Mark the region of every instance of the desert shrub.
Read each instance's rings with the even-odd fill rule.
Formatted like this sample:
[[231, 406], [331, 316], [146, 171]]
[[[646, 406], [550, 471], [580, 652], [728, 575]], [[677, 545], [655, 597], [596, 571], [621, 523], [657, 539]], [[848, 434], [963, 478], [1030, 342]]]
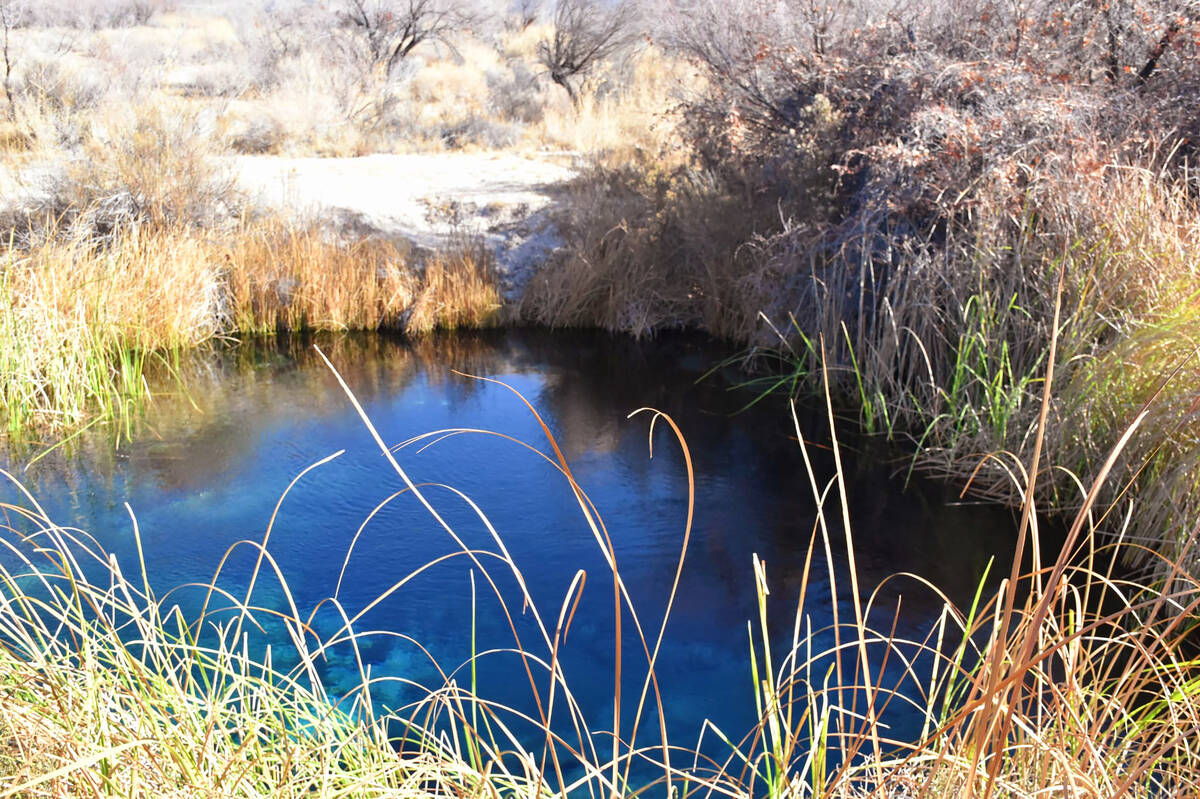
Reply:
[[[1149, 142], [1170, 148], [1193, 105], [1182, 101], [1194, 83], [1198, 62], [1189, 43], [1195, 24], [1180, 5], [1128, 2], [1062, 9], [1055, 3], [1022, 3], [1015, 18], [992, 3], [932, 9], [927, 15], [869, 13], [871, 6], [831, 6], [822, 13], [803, 3], [791, 3], [792, 19], [769, 15], [751, 4], [688, 4], [689, 14], [679, 14], [672, 42], [709, 77], [709, 91], [685, 106], [691, 139], [709, 164], [754, 162], [786, 190], [806, 187], [788, 171], [807, 161], [836, 172], [838, 193], [830, 221], [860, 229], [884, 219], [909, 221], [917, 232], [967, 213], [981, 201], [994, 199], [995, 180], [1010, 179], [1012, 199], [1077, 172], [1140, 158]], [[1121, 34], [1102, 48], [1103, 30], [1110, 21]]]
[[280, 149], [284, 133], [281, 123], [273, 116], [263, 113], [246, 112], [235, 115], [224, 121], [223, 143], [230, 149], [240, 154], [268, 154], [277, 153]]
[[35, 3], [27, 3], [22, 6], [19, 22], [22, 26], [34, 26], [89, 29], [116, 28], [147, 24], [155, 15], [174, 9], [174, 0], [39, 0]]
[[246, 92], [252, 82], [247, 76], [252, 71], [245, 53], [240, 47], [229, 44], [211, 45], [192, 58], [192, 63], [175, 69], [168, 73], [168, 80], [174, 82], [179, 92], [193, 97], [226, 98], [236, 97]]
[[232, 177], [212, 159], [213, 125], [198, 114], [180, 109], [140, 107], [128, 114], [109, 118], [107, 126], [94, 129], [92, 139], [85, 145], [83, 157], [71, 172], [71, 206], [80, 209], [107, 209], [100, 215], [114, 218], [106, 227], [112, 228], [117, 222], [144, 221], [157, 225], [184, 224], [216, 224], [235, 215], [238, 203]]
[[713, 173], [659, 154], [645, 154], [628, 164], [595, 169], [571, 184], [556, 226], [565, 243], [556, 259], [541, 269], [528, 286], [521, 309], [529, 320], [553, 326], [596, 326], [644, 336], [665, 327], [698, 327], [729, 338], [744, 340], [753, 335], [758, 313], [778, 292], [777, 280], [768, 278], [759, 266], [773, 267], [756, 258], [753, 247], [744, 246], [748, 237], [772, 232], [779, 222], [773, 197], [738, 195]]
[[321, 34], [319, 10], [306, 3], [299, 3], [292, 0], [268, 0], [256, 8], [245, 8], [230, 17], [236, 36], [248, 60], [247, 81], [260, 90], [268, 90], [277, 86], [281, 80], [285, 61], [295, 58]]
[[520, 139], [522, 131], [521, 127], [515, 124], [496, 120], [481, 114], [472, 114], [464, 118], [441, 125], [437, 132], [446, 147], [454, 149], [472, 145], [490, 149], [504, 149], [514, 146]]
[[16, 91], [23, 102], [32, 104], [52, 113], [59, 114], [90, 111], [98, 107], [109, 89], [107, 82], [103, 76], [77, 62], [73, 63], [61, 54], [51, 56], [29, 58], [23, 66]]
[[361, 65], [364, 71], [374, 73], [385, 82], [389, 81], [414, 50], [425, 43], [445, 42], [454, 34], [467, 30], [482, 21], [478, 5], [460, 0], [422, 0], [418, 2], [397, 2], [393, 0], [337, 0], [329, 6], [332, 26], [331, 41], [342, 57]]
[[146, 225], [157, 228], [204, 227], [218, 231], [231, 225], [244, 205], [229, 170], [213, 157], [215, 126], [200, 115], [178, 107], [141, 107], [122, 112], [109, 108], [106, 113], [84, 118], [86, 129], [80, 132], [80, 147], [60, 164], [35, 169], [21, 179], [27, 184], [0, 213], [0, 227], [5, 241], [24, 249], [50, 239], [114, 239], [122, 229]]
[[287, 61], [312, 55], [321, 63], [320, 81], [335, 100], [342, 118], [367, 132], [386, 125], [399, 100], [399, 87], [418, 69], [413, 63], [417, 50], [443, 44], [453, 50], [452, 38], [462, 35], [486, 18], [478, 4], [453, 0], [424, 0], [412, 3], [389, 0], [338, 0], [332, 3], [316, 5], [289, 3], [269, 3], [251, 26], [243, 25], [242, 39], [250, 45], [256, 65], [254, 83], [261, 87], [276, 87]]
[[0, 123], [0, 152], [26, 151], [33, 146], [34, 140], [30, 133], [22, 127], [12, 122], [6, 121]]
[[488, 70], [485, 74], [487, 89], [487, 107], [503, 119], [525, 123], [533, 123], [539, 121], [544, 111], [545, 100], [540, 90], [536, 74], [526, 65], [518, 61], [510, 61], [502, 68]]
[[551, 34], [537, 45], [538, 63], [545, 68], [551, 80], [566, 91], [573, 105], [578, 105], [579, 99], [577, 83], [585, 79], [596, 67], [630, 47], [637, 39], [636, 4], [627, 0], [611, 3], [603, 3], [592, 0], [555, 0]]

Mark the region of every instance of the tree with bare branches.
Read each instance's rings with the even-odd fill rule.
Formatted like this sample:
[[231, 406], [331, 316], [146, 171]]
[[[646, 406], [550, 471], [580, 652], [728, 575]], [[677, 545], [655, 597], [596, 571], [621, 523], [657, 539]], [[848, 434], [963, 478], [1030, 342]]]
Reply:
[[634, 23], [635, 6], [632, 0], [622, 0], [612, 3], [601, 0], [558, 0], [554, 12], [552, 37], [539, 43], [538, 60], [547, 70], [552, 81], [564, 89], [575, 106], [579, 103], [578, 88], [571, 82], [584, 75], [599, 63], [615, 55], [628, 46], [636, 39], [636, 27]]
[[424, 42], [444, 42], [454, 33], [468, 29], [480, 22], [480, 14], [468, 0], [340, 0], [335, 7], [336, 19], [340, 28], [352, 34], [372, 68], [380, 71], [385, 79], [392, 76], [400, 63]]
[[9, 121], [16, 121], [16, 106], [12, 91], [12, 78], [15, 61], [15, 48], [12, 42], [11, 33], [12, 29], [20, 23], [27, 10], [25, 0], [0, 0], [0, 53], [3, 70], [2, 81], [3, 91], [6, 103], [6, 113]]
[[513, 0], [508, 6], [507, 24], [511, 29], [519, 31], [527, 29], [543, 15], [543, 0]]

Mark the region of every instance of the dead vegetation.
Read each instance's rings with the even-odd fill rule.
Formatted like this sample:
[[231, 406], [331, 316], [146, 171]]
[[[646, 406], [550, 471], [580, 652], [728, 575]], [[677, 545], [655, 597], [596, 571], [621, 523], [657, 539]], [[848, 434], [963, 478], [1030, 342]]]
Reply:
[[32, 434], [62, 435], [100, 418], [126, 421], [135, 416], [146, 398], [142, 374], [149, 361], [215, 337], [292, 330], [398, 330], [417, 336], [440, 328], [491, 325], [497, 317], [499, 291], [487, 252], [467, 241], [461, 249], [423, 259], [389, 241], [342, 241], [318, 227], [298, 227], [281, 220], [248, 218], [223, 232], [180, 225], [119, 224], [100, 235], [78, 224], [71, 231], [45, 227], [35, 243], [7, 251], [0, 288], [6, 308], [0, 319], [0, 405], [9, 434], [19, 439]]
[[[1141, 407], [1151, 408], [1145, 437], [1123, 457], [1110, 488], [1128, 501], [1142, 497], [1136, 517], [1110, 517], [1108, 532], [1177, 554], [1200, 511], [1200, 428], [1191, 389], [1200, 339], [1195, 288], [1200, 241], [1194, 179], [1195, 98], [1200, 79], [1200, 17], [1192, 3], [1130, 2], [1098, 6], [1049, 3], [929, 5], [888, 12], [877, 4], [782, 4], [790, 13], [777, 15], [754, 3], [674, 3], [670, 44], [706, 75], [706, 88], [681, 106], [681, 132], [689, 147], [647, 154], [639, 166], [611, 162], [580, 179], [561, 221], [570, 247], [533, 282], [523, 306], [528, 318], [550, 325], [595, 325], [645, 336], [662, 327], [699, 327], [770, 351], [782, 370], [760, 385], [809, 386], [827, 363], [840, 393], [868, 430], [913, 438], [924, 466], [954, 477], [982, 496], [1014, 502], [1012, 473], [1031, 449], [1052, 333], [1059, 335], [1060, 367], [1046, 443], [1050, 473], [1037, 484], [1045, 505], [1063, 508], [1077, 495], [1069, 473], [1090, 474]], [[1061, 281], [1062, 325], [1053, 328]]]
[[507, 10], [471, 0], [339, 0], [333, 3], [265, 2], [206, 9], [190, 6], [172, 10], [161, 3], [129, 3], [139, 11], [126, 13], [105, 0], [90, 4], [113, 12], [112, 20], [99, 14], [93, 22], [66, 19], [57, 5], [5, 0], [12, 8], [4, 50], [5, 122], [12, 126], [8, 149], [58, 158], [110, 133], [107, 118], [130, 106], [180, 109], [218, 131], [216, 151], [338, 156], [467, 148], [595, 152], [653, 138], [645, 119], [669, 107], [685, 76], [682, 70], [664, 74], [661, 50], [649, 49], [652, 65], [640, 68], [639, 39], [625, 14], [608, 16], [620, 23], [621, 37], [608, 36], [602, 49], [588, 48], [587, 63], [572, 66], [572, 98], [564, 97], [538, 55], [557, 34], [549, 9], [527, 11], [529, 24], [518, 24]]

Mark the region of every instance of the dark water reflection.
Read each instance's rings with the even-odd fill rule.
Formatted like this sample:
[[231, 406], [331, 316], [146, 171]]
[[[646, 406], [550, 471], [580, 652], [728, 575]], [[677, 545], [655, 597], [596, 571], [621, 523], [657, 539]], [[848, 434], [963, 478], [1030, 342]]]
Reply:
[[[657, 629], [679, 555], [687, 507], [686, 466], [664, 425], [657, 427], [653, 461], [648, 456], [648, 417], [625, 418], [634, 409], [650, 406], [673, 416], [685, 435], [694, 460], [696, 500], [693, 540], [659, 668], [669, 725], [676, 744], [692, 745], [704, 719], [711, 719], [737, 739], [755, 720], [746, 622], [756, 617], [752, 554], [766, 563], [777, 660], [790, 636], [816, 509], [790, 419], [781, 400], [734, 414], [747, 397], [725, 390], [731, 375], [695, 381], [726, 353], [702, 340], [680, 336], [645, 344], [601, 335], [512, 331], [405, 343], [379, 336], [326, 337], [318, 341], [360, 399], [388, 445], [434, 430], [459, 427], [492, 429], [550, 452], [536, 418], [503, 386], [456, 376], [452, 370], [496, 378], [521, 391], [542, 414], [611, 533], [620, 570], [646, 629]], [[155, 590], [211, 578], [225, 554], [239, 539], [261, 540], [280, 494], [303, 468], [340, 449], [346, 453], [300, 480], [280, 506], [269, 546], [303, 612], [335, 593], [353, 615], [416, 568], [458, 548], [410, 495], [392, 500], [366, 525], [342, 576], [346, 548], [372, 510], [402, 486], [307, 340], [243, 345], [191, 359], [180, 367], [186, 397], [166, 382], [137, 437], [115, 449], [99, 438], [40, 460], [23, 477], [56, 520], [89, 530], [132, 574], [136, 556], [126, 502], [137, 515]], [[568, 485], [544, 460], [504, 438], [464, 434], [397, 454], [415, 481], [453, 485], [480, 505], [524, 573], [530, 591], [550, 626], [577, 569], [588, 573], [584, 597], [562, 655], [570, 687], [596, 730], [612, 724], [614, 626], [609, 571]], [[916, 479], [904, 489], [892, 453], [848, 436], [845, 457], [861, 581], [866, 592], [894, 572], [916, 571], [962, 601], [970, 596], [990, 556], [1006, 557], [1015, 525], [1009, 512], [958, 504], [943, 489]], [[470, 657], [471, 563], [459, 556], [426, 571], [366, 615], [359, 628], [399, 631], [421, 642], [447, 672]], [[440, 673], [418, 648], [402, 640], [381, 637], [363, 649], [372, 672], [436, 685]], [[499, 654], [480, 661], [481, 690], [528, 710], [529, 687], [511, 656]], [[431, 486], [428, 497], [469, 547], [496, 551], [486, 527], [456, 494]], [[513, 637], [504, 615], [476, 572], [478, 650], [511, 648]], [[940, 609], [932, 595], [900, 581], [880, 602], [890, 610], [902, 599], [900, 633], [921, 630]], [[522, 607], [514, 579], [492, 558], [486, 561], [515, 618], [519, 634], [537, 650], [536, 625]], [[834, 475], [826, 420], [819, 413], [801, 421], [821, 482]], [[814, 629], [829, 625], [832, 603], [824, 565], [811, 573], [807, 611]], [[626, 618], [627, 721], [645, 665]], [[338, 650], [323, 667], [334, 694], [359, 680], [348, 653]], [[221, 579], [244, 590], [256, 553], [245, 547], [231, 557]], [[268, 606], [284, 601], [277, 584], [260, 579], [254, 600]], [[835, 546], [843, 620], [851, 618], [841, 546]], [[413, 697], [399, 685], [376, 691], [376, 700], [393, 707]], [[914, 734], [917, 718], [895, 713], [897, 735]], [[183, 592], [178, 601], [194, 610], [199, 599]], [[653, 743], [656, 723], [642, 727]]]

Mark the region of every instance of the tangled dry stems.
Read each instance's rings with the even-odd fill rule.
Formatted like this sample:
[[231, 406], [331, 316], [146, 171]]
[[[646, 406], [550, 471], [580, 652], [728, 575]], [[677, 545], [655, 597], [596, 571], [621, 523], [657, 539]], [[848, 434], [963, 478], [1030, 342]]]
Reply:
[[[913, 438], [921, 466], [957, 478], [981, 496], [1017, 503], [1011, 458], [989, 454], [1010, 452], [1025, 461], [1032, 448], [1059, 276], [1065, 275], [1061, 376], [1046, 443], [1050, 472], [1037, 486], [1044, 505], [1065, 510], [1076, 495], [1070, 474], [1094, 471], [1138, 407], [1149, 404], [1148, 431], [1122, 461], [1106, 498], [1142, 496], [1137, 514], [1118, 513], [1103, 524], [1105, 534], [1130, 536], [1172, 554], [1182, 551], [1185, 532], [1199, 516], [1200, 444], [1190, 387], [1197, 351], [1195, 282], [1200, 243], [1192, 171], [1197, 19], [1134, 3], [1110, 4], [1107, 11], [1037, 2], [1021, 6], [1022, 19], [992, 4], [964, 4], [876, 17], [830, 5], [827, 16], [796, 2], [791, 27], [752, 3], [682, 5], [673, 45], [707, 75], [705, 88], [681, 106], [681, 132], [689, 148], [648, 154], [637, 164], [607, 164], [580, 179], [560, 223], [570, 246], [532, 285], [523, 305], [527, 318], [550, 325], [595, 325], [645, 336], [662, 327], [697, 327], [774, 352], [784, 371], [761, 383], [810, 390], [826, 362], [840, 393], [869, 430]], [[1104, 39], [1105, 13], [1124, 32], [1119, 40]], [[1111, 63], [1132, 67], [1108, 76]]]

